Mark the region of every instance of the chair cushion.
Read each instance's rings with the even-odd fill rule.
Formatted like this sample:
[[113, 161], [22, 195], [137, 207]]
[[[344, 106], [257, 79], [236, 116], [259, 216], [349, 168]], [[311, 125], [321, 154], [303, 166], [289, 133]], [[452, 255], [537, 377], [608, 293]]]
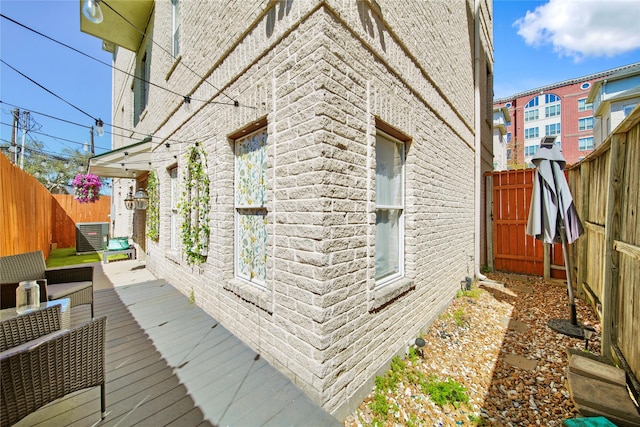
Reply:
[[84, 281], [82, 282], [74, 282], [54, 284], [49, 284], [47, 287], [48, 296], [49, 300], [61, 299], [77, 291], [88, 288], [93, 286], [93, 282], [89, 281]]
[[130, 246], [128, 238], [112, 238], [110, 239], [109, 240], [107, 250], [124, 250], [129, 248]]

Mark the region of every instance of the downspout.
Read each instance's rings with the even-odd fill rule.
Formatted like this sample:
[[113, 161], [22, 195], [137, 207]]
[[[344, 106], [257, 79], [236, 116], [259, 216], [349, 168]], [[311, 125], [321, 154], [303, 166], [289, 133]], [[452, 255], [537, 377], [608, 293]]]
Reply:
[[479, 17], [480, 5], [480, 0], [475, 0], [474, 11], [474, 76], [475, 104], [474, 108], [475, 116], [475, 139], [474, 143], [475, 149], [475, 159], [474, 163], [475, 181], [475, 189], [474, 193], [475, 197], [474, 246], [474, 269], [476, 280], [485, 280], [486, 276], [482, 275], [480, 271], [481, 219], [482, 202], [481, 193], [482, 185], [481, 187], [482, 172], [481, 165], [482, 157], [481, 122], [482, 118], [481, 113], [480, 80], [480, 21]]

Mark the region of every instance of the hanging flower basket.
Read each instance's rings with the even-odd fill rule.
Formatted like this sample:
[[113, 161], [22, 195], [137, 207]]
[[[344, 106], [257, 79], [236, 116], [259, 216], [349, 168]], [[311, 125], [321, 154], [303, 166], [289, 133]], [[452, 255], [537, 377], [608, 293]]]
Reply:
[[74, 190], [74, 198], [81, 203], [92, 203], [97, 201], [100, 197], [101, 182], [98, 176], [91, 174], [79, 174], [73, 179], [72, 183]]

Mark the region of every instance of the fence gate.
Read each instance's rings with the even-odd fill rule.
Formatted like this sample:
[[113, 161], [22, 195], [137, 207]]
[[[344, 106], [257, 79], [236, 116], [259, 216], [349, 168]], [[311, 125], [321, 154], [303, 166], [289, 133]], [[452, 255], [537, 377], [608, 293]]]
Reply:
[[[542, 276], [548, 276], [560, 279], [566, 278], [561, 244], [548, 245], [546, 251], [543, 243], [526, 234], [527, 223], [535, 173], [535, 169], [518, 170], [487, 173], [487, 207], [488, 213], [487, 240], [492, 242], [488, 247], [490, 266], [493, 270]], [[547, 266], [548, 271], [545, 275], [545, 255], [548, 261]]]

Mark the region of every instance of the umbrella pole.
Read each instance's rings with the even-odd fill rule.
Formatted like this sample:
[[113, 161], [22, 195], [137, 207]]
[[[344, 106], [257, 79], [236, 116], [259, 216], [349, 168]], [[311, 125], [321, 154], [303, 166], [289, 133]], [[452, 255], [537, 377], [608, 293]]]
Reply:
[[563, 255], [567, 280], [567, 285], [569, 298], [570, 318], [571, 325], [577, 325], [577, 321], [576, 308], [574, 299], [574, 295], [572, 285], [572, 281], [570, 263], [566, 238], [566, 234], [564, 225], [562, 221], [560, 221], [560, 232]]

